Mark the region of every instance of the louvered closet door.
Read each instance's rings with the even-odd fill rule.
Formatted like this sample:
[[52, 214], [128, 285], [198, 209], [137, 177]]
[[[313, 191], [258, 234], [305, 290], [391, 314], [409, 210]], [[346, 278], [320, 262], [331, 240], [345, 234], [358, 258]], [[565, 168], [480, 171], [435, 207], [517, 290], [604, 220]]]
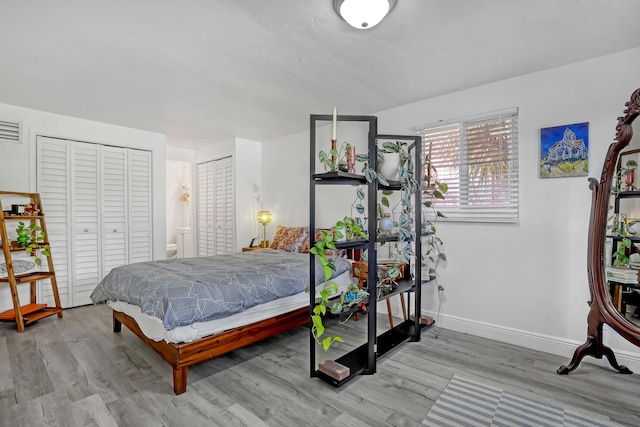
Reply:
[[123, 148], [103, 146], [102, 151], [102, 175], [101, 179], [102, 207], [102, 251], [103, 267], [102, 276], [108, 274], [113, 268], [126, 264], [128, 259], [126, 226], [127, 220], [127, 150]]
[[[62, 306], [66, 308], [71, 306], [69, 286], [70, 282], [70, 271], [71, 247], [69, 239], [71, 221], [68, 211], [70, 204], [70, 151], [68, 141], [38, 136], [36, 145], [37, 183], [37, 188], [41, 196], [51, 250], [51, 254], [56, 274], [56, 279]], [[38, 281], [38, 302], [54, 304], [50, 281]]]
[[[114, 267], [128, 263], [151, 260], [152, 254], [151, 153], [145, 151], [37, 136], [37, 190], [41, 195], [43, 202], [59, 290], [63, 306], [68, 307], [91, 304], [89, 296], [99, 281]], [[47, 297], [51, 295], [50, 286], [43, 282], [41, 295]]]
[[95, 144], [76, 142], [71, 142], [71, 188], [72, 198], [71, 202], [72, 234], [73, 285], [71, 302], [73, 306], [92, 304], [89, 296], [101, 278], [101, 267], [100, 240], [101, 230], [99, 221], [100, 215], [100, 188], [99, 183], [100, 173], [100, 146]]
[[213, 194], [214, 168], [213, 161], [196, 165], [197, 181], [197, 213], [198, 235], [198, 256], [209, 256], [215, 253], [214, 213]]
[[129, 263], [148, 261], [152, 259], [152, 210], [151, 157], [151, 152], [132, 149], [128, 149], [128, 231]]
[[215, 254], [235, 253], [235, 211], [233, 201], [233, 158], [226, 158], [220, 160], [214, 161], [214, 199], [215, 213], [214, 217], [215, 225]]

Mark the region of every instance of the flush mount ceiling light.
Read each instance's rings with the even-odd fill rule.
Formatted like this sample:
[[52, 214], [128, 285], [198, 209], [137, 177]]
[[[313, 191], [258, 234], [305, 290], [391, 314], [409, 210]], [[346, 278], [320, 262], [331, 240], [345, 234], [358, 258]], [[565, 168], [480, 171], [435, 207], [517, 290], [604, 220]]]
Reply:
[[348, 23], [355, 28], [360, 29], [368, 29], [373, 27], [380, 23], [385, 16], [392, 10], [396, 3], [396, 0], [334, 0], [334, 8], [339, 15]]

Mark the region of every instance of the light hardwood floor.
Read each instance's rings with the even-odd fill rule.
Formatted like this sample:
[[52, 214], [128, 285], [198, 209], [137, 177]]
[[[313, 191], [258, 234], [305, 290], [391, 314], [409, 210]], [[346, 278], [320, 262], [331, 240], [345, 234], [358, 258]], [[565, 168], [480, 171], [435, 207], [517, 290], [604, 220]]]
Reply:
[[[66, 309], [63, 319], [47, 318], [29, 327], [25, 333], [17, 333], [13, 323], [0, 323], [0, 426], [304, 426], [417, 426], [455, 373], [543, 396], [573, 406], [581, 407], [607, 415], [618, 422], [634, 426], [640, 425], [640, 375], [619, 375], [611, 369], [585, 362], [569, 376], [556, 375], [556, 369], [569, 359], [445, 330], [437, 339], [429, 330], [423, 331], [422, 342], [406, 344], [380, 361], [376, 375], [359, 377], [339, 389], [309, 376], [308, 329], [301, 327], [191, 368], [187, 392], [179, 396], [173, 395], [171, 368], [126, 328], [118, 335], [111, 331], [111, 313], [106, 305]], [[366, 322], [350, 322], [340, 328], [340, 334], [353, 345], [357, 345], [356, 333]], [[378, 322], [385, 323], [385, 315]]]

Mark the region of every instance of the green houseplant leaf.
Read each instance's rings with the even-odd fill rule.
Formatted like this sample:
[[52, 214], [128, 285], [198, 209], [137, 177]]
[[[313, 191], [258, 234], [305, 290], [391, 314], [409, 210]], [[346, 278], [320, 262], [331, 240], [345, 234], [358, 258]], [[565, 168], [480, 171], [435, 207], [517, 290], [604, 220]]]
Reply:
[[38, 255], [38, 253], [44, 256], [50, 256], [50, 246], [47, 244], [43, 245], [46, 236], [39, 225], [32, 223], [27, 226], [24, 222], [20, 221], [16, 230], [17, 235], [18, 247], [24, 248], [26, 253], [31, 256], [35, 256], [34, 263], [40, 267], [42, 264], [42, 260]]

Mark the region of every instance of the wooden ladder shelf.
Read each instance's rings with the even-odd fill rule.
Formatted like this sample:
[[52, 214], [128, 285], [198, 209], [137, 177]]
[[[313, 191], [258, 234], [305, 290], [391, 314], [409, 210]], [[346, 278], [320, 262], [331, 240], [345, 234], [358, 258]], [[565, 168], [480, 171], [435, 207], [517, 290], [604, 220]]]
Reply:
[[[12, 253], [27, 250], [8, 239], [7, 224], [17, 224], [21, 221], [41, 228], [35, 233], [43, 235], [43, 239], [34, 243], [41, 248], [49, 247], [49, 240], [46, 227], [45, 218], [39, 193], [29, 193], [0, 191], [0, 238], [2, 242], [2, 249], [6, 271], [6, 276], [0, 277], [0, 283], [9, 283], [14, 308], [0, 313], [0, 321], [16, 321], [18, 332], [24, 332], [26, 326], [44, 318], [58, 314], [59, 319], [63, 317], [63, 312], [59, 296], [54, 267], [51, 255], [41, 257], [47, 261], [41, 267], [44, 271], [33, 271], [22, 274], [16, 273]], [[37, 302], [37, 281], [50, 280], [55, 306], [50, 306], [46, 304]], [[2, 207], [2, 198], [14, 200], [22, 200], [21, 204], [35, 206], [36, 211], [25, 215], [19, 212], [6, 213]], [[30, 283], [30, 304], [20, 305], [18, 284]], [[30, 235], [35, 239], [34, 231]]]

